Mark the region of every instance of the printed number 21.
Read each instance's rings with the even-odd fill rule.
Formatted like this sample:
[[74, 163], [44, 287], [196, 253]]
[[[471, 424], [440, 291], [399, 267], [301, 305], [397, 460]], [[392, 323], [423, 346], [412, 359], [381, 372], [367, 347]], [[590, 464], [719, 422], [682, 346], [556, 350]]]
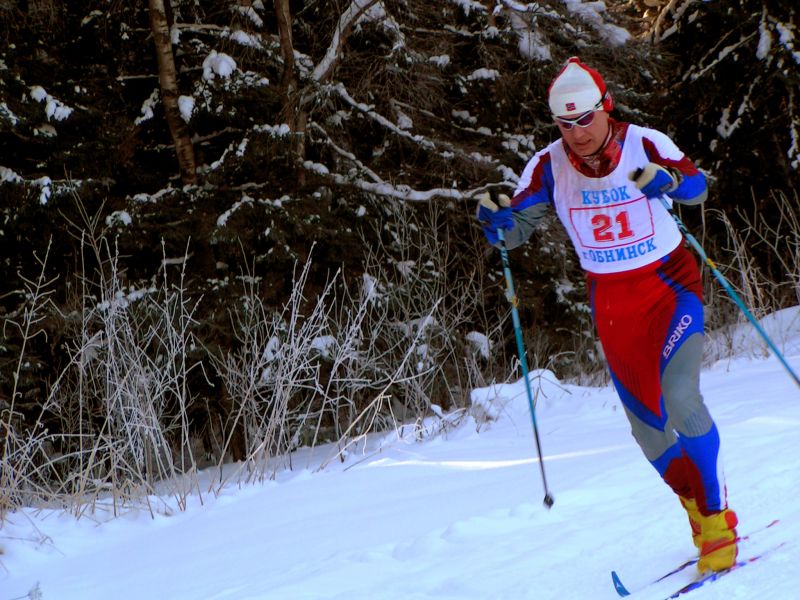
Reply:
[[[634, 234], [630, 227], [628, 211], [622, 211], [617, 213], [613, 220], [608, 214], [598, 214], [592, 217], [591, 221], [594, 237], [597, 242], [612, 242], [618, 239], [625, 239], [633, 236]], [[618, 233], [612, 230], [616, 221], [619, 229]]]

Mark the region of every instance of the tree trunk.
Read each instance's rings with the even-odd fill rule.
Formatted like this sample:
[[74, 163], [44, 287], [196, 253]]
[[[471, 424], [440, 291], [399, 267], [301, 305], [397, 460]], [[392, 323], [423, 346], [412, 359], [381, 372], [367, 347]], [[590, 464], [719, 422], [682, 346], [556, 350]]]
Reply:
[[[313, 101], [314, 89], [300, 89], [295, 70], [294, 51], [292, 37], [292, 19], [290, 9], [290, 0], [273, 0], [277, 17], [279, 36], [284, 67], [281, 84], [283, 93], [282, 117], [295, 135], [294, 150], [299, 160], [305, 159], [305, 136], [308, 118], [307, 106]], [[354, 0], [341, 16], [334, 32], [333, 38], [325, 56], [315, 68], [312, 77], [318, 84], [328, 80], [340, 60], [343, 47], [357, 19], [379, 1], [377, 0]], [[305, 178], [302, 172], [298, 177]]]
[[[277, 18], [281, 52], [284, 64], [284, 68], [281, 81], [281, 89], [283, 94], [282, 119], [289, 127], [295, 136], [293, 147], [294, 152], [297, 158], [302, 161], [305, 156], [305, 134], [307, 119], [305, 112], [300, 105], [300, 93], [295, 68], [294, 52], [292, 36], [292, 22], [289, 0], [274, 0], [274, 6]], [[297, 175], [304, 179], [305, 175], [302, 171]]]
[[149, 0], [149, 6], [151, 29], [153, 34], [159, 69], [159, 79], [161, 95], [166, 117], [176, 151], [181, 177], [183, 184], [195, 184], [197, 179], [195, 158], [192, 144], [186, 122], [182, 119], [178, 105], [179, 94], [177, 84], [177, 78], [171, 43], [170, 32], [165, 9], [164, 0]]
[[297, 88], [297, 79], [294, 71], [295, 65], [292, 35], [292, 24], [289, 4], [289, 0], [274, 0], [274, 5], [276, 13], [281, 50], [284, 66], [281, 83], [282, 89], [290, 96]]

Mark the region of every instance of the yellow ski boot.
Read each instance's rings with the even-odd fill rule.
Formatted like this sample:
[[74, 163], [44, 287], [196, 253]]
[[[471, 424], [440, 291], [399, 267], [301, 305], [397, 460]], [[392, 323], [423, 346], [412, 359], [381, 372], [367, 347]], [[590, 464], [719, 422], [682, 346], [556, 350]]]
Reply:
[[683, 507], [687, 511], [688, 518], [692, 533], [693, 542], [696, 548], [700, 551], [702, 547], [701, 527], [700, 523], [702, 516], [694, 499], [690, 499], [680, 496], [680, 500]]
[[709, 571], [722, 571], [730, 568], [735, 565], [738, 551], [737, 544], [738, 538], [736, 528], [738, 521], [735, 511], [726, 509], [707, 516], [700, 514], [700, 556], [697, 566], [699, 572], [703, 573]]
[[722, 571], [730, 568], [735, 564], [738, 550], [737, 546], [738, 536], [735, 528], [739, 522], [734, 511], [727, 509], [706, 516], [701, 513], [694, 499], [680, 497], [681, 504], [687, 513], [692, 533], [693, 542], [699, 552], [700, 557], [697, 564], [698, 571], [702, 573], [710, 571]]

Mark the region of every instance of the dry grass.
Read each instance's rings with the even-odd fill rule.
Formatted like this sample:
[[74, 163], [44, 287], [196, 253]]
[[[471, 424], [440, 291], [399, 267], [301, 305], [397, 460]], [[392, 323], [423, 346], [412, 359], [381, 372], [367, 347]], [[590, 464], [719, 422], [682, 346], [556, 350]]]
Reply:
[[[781, 193], [773, 193], [764, 211], [754, 210], [747, 212], [740, 209], [735, 210], [736, 223], [723, 211], [712, 209], [706, 213], [722, 225], [726, 234], [722, 242], [709, 249], [708, 254], [753, 316], [757, 319], [800, 302], [800, 219], [797, 210], [797, 196], [793, 200]], [[705, 268], [706, 275], [706, 326], [708, 338], [706, 361], [712, 362], [742, 350], [737, 345], [735, 332], [740, 325], [748, 326], [748, 319]], [[767, 356], [768, 350], [765, 344], [760, 355]]]
[[[230, 322], [237, 344], [210, 352], [209, 368], [230, 400], [230, 409], [214, 427], [213, 459], [219, 472], [210, 487], [201, 488], [197, 440], [196, 403], [188, 382], [200, 365], [189, 360], [202, 345], [194, 315], [199, 301], [185, 296], [188, 247], [182, 260], [164, 260], [158, 276], [146, 290], [126, 288], [117, 252], [107, 239], [100, 219], [81, 208], [82, 222], [71, 224], [83, 250], [82, 276], [78, 278], [72, 306], [62, 308], [51, 300], [44, 256], [39, 277], [26, 282], [26, 309], [5, 322], [26, 342], [39, 335], [41, 320], [47, 316], [63, 320], [66, 339], [64, 368], [49, 388], [34, 424], [24, 420], [12, 401], [3, 411], [4, 447], [0, 475], [0, 517], [22, 506], [63, 507], [79, 517], [101, 511], [114, 515], [134, 505], [153, 512], [185, 507], [190, 494], [216, 493], [228, 482], [249, 482], [272, 477], [278, 469], [291, 468], [291, 452], [300, 447], [332, 443], [325, 463], [344, 459], [372, 433], [391, 431], [420, 438], [445, 432], [467, 414], [469, 390], [483, 383], [497, 362], [482, 356], [468, 345], [463, 324], [492, 320], [482, 313], [479, 273], [453, 280], [454, 262], [466, 259], [453, 251], [446, 218], [434, 204], [421, 211], [400, 203], [380, 204], [386, 212], [381, 242], [369, 250], [364, 278], [348, 283], [337, 273], [316, 297], [307, 297], [311, 259], [297, 266], [292, 293], [278, 310], [264, 305], [260, 279], [247, 272], [240, 277], [242, 295], [231, 304]], [[24, 342], [17, 358], [19, 371], [29, 358]], [[243, 450], [234, 468], [228, 467], [239, 443]]]

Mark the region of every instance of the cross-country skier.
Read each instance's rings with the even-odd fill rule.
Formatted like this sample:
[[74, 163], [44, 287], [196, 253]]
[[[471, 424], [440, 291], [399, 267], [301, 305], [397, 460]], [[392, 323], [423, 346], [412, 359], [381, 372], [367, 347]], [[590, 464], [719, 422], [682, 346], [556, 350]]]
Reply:
[[519, 246], [529, 238], [535, 225], [552, 206], [568, 232], [587, 277], [587, 285], [594, 321], [614, 385], [622, 401], [635, 439], [649, 461], [679, 498], [689, 517], [694, 541], [700, 556], [697, 566], [701, 572], [725, 570], [735, 564], [737, 553], [737, 516], [728, 506], [719, 454], [721, 438], [699, 390], [704, 328], [701, 276], [696, 261], [683, 242], [679, 228], [658, 197], [684, 204], [700, 204], [707, 198], [706, 178], [668, 136], [659, 131], [611, 119], [613, 100], [601, 75], [575, 57], [570, 58], [548, 87], [549, 108], [562, 137], [535, 154], [524, 169], [512, 200], [496, 204], [484, 197], [477, 213], [490, 244], [498, 243], [497, 229], [502, 228], [508, 248]]

